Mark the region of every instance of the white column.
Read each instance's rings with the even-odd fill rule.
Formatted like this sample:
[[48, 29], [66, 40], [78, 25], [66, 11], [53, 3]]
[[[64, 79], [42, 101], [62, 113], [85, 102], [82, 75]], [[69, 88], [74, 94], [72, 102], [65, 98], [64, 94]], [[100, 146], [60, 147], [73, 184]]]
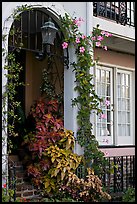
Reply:
[[[71, 64], [72, 62], [76, 62], [77, 58], [76, 60], [75, 50], [74, 47], [70, 46], [69, 51], [69, 69], [66, 69], [65, 67], [64, 74], [64, 127], [69, 130], [72, 130], [74, 132], [74, 136], [76, 139], [76, 133], [78, 128], [77, 121], [77, 110], [78, 112], [77, 106], [73, 106], [72, 108], [72, 99], [77, 98], [78, 94], [75, 90], [74, 92], [75, 82], [75, 72], [73, 70], [73, 66]], [[80, 146], [79, 146], [76, 141], [75, 145], [74, 152], [80, 155], [81, 154], [82, 154]]]
[[[92, 34], [93, 28], [93, 2], [86, 2], [86, 7], [87, 11], [86, 13], [87, 17], [86, 15], [87, 21], [87, 27], [86, 32], [87, 36]], [[94, 124], [95, 124], [95, 115], [93, 114], [91, 114], [90, 118], [90, 122]], [[95, 74], [95, 67], [91, 67], [90, 70], [90, 74], [96, 75]], [[91, 50], [92, 58], [94, 58], [94, 53], [92, 52], [93, 50], [93, 49]], [[93, 125], [93, 130], [95, 135], [95, 129]], [[95, 80], [92, 81], [95, 83]]]
[[[7, 145], [7, 126], [6, 128], [7, 124], [7, 114], [4, 114], [4, 112], [7, 112], [7, 98], [4, 98], [3, 100], [2, 98], [2, 106], [3, 107], [2, 110], [2, 184], [4, 184], [6, 179], [8, 175], [8, 162]], [[3, 99], [4, 96], [5, 90], [6, 92], [5, 86], [7, 83], [7, 77], [6, 79], [5, 75], [7, 72], [8, 71], [4, 70], [5, 61], [5, 57], [2, 57], [2, 97]], [[5, 106], [4, 104], [5, 102]]]

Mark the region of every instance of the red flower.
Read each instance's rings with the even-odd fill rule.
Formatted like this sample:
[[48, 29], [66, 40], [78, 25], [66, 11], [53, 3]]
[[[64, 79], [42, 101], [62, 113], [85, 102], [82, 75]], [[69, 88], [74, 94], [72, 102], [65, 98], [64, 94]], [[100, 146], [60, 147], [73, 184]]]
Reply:
[[3, 188], [6, 188], [6, 184], [7, 183], [3, 184]]

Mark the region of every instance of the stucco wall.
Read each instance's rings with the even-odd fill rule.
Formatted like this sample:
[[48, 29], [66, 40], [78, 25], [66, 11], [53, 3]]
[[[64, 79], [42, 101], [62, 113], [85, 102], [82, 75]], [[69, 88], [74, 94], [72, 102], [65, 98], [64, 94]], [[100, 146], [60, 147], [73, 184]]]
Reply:
[[123, 53], [112, 51], [104, 51], [104, 50], [99, 48], [95, 48], [94, 56], [96, 60], [97, 57], [99, 57], [99, 62], [101, 62], [114, 65], [125, 67], [133, 69], [135, 69], [135, 56], [129, 54]]
[[136, 148], [132, 147], [127, 148], [129, 147], [124, 148], [120, 147], [122, 148], [118, 147], [119, 148], [115, 147], [117, 148], [102, 148], [101, 151], [104, 152], [106, 157], [108, 157], [113, 156], [111, 157], [116, 156], [122, 156], [135, 155], [135, 149]]

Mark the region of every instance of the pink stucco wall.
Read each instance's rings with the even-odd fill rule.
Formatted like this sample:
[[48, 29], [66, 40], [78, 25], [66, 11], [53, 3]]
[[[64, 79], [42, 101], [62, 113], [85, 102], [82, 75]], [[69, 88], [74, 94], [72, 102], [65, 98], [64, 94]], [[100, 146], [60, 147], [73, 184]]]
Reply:
[[133, 55], [122, 53], [117, 52], [113, 51], [104, 51], [104, 50], [99, 48], [95, 48], [94, 56], [96, 60], [97, 57], [99, 57], [99, 62], [103, 62], [104, 63], [116, 65], [125, 67], [135, 69], [135, 56]]
[[122, 148], [123, 147], [119, 148], [121, 147], [116, 148], [118, 147], [114, 148], [103, 148], [99, 149], [103, 152], [104, 152], [104, 153], [106, 157], [115, 156], [122, 156], [135, 155], [135, 148], [133, 147], [128, 147], [124, 148], [126, 147]]

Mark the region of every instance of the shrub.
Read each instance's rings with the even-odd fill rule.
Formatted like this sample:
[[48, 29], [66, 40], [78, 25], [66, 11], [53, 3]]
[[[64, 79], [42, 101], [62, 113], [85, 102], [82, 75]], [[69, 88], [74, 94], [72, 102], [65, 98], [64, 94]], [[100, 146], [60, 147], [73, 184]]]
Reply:
[[47, 101], [43, 98], [40, 98], [31, 108], [28, 119], [32, 121], [32, 127], [29, 126], [29, 130], [27, 134], [24, 138], [23, 145], [28, 147], [32, 157], [31, 162], [27, 167], [28, 174], [32, 179], [34, 185], [41, 189], [42, 196], [48, 199], [59, 200], [70, 199], [77, 201], [98, 201], [103, 198], [108, 200], [110, 197], [107, 193], [103, 192], [101, 180], [95, 175], [91, 169], [88, 169], [88, 174], [85, 180], [78, 178], [75, 173], [77, 168], [83, 161], [83, 157], [78, 155], [73, 152], [74, 146], [74, 136], [72, 131], [64, 128], [62, 118], [58, 114], [59, 104], [57, 100], [51, 100]]
[[135, 202], [135, 188], [130, 187], [130, 188], [127, 189], [124, 194], [122, 198], [122, 201], [125, 202]]

